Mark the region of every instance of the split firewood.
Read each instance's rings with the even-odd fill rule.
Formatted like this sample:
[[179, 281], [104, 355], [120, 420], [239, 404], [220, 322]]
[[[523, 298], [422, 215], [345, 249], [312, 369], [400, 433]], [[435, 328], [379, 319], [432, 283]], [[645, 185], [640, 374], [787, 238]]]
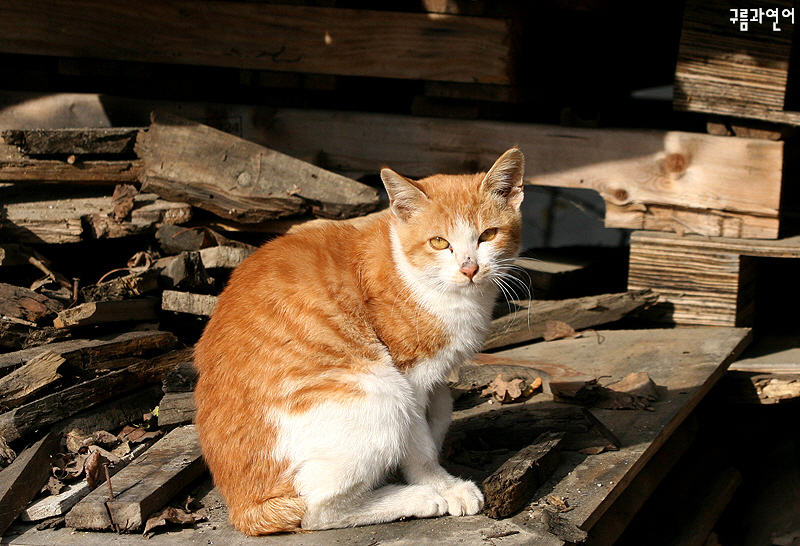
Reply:
[[193, 425], [175, 429], [150, 448], [146, 457], [135, 460], [111, 479], [111, 488], [115, 493], [112, 500], [103, 488], [96, 489], [76, 505], [66, 516], [67, 526], [79, 529], [115, 529], [121, 532], [135, 531], [142, 528], [150, 515], [163, 506], [181, 489], [204, 471], [204, 466], [197, 433]]
[[58, 449], [60, 434], [50, 433], [20, 454], [11, 465], [0, 471], [0, 534], [4, 533], [11, 524], [47, 481], [50, 473], [50, 456]]
[[136, 331], [99, 337], [94, 339], [77, 339], [51, 343], [45, 347], [37, 346], [8, 353], [0, 354], [0, 376], [5, 375], [13, 370], [44, 352], [51, 351], [65, 358], [69, 366], [77, 369], [90, 370], [106, 369], [108, 361], [134, 356], [140, 356], [152, 351], [165, 351], [174, 347], [177, 343], [177, 339], [172, 332], [154, 331]]
[[487, 479], [483, 483], [485, 498], [484, 514], [495, 519], [506, 517], [521, 509], [533, 496], [535, 492], [550, 476], [558, 465], [560, 446], [565, 433], [561, 432], [548, 432], [541, 435], [531, 444], [522, 449], [514, 455]]
[[252, 223], [312, 211], [315, 215], [332, 218], [345, 218], [373, 211], [379, 204], [378, 193], [373, 188], [299, 160], [204, 125], [164, 113], [153, 113], [151, 126], [140, 134], [135, 148], [145, 165], [140, 177], [143, 190], [157, 193], [167, 199], [186, 202], [237, 222]]
[[58, 372], [59, 367], [66, 361], [62, 356], [50, 351], [44, 351], [19, 368], [4, 377], [0, 378], [0, 410], [6, 410], [21, 405], [31, 397], [62, 377]]
[[85, 303], [60, 312], [53, 321], [55, 328], [67, 328], [125, 321], [153, 321], [157, 319], [155, 312], [157, 300], [148, 298], [113, 301], [105, 301]]
[[248, 247], [215, 246], [215, 247], [206, 248], [199, 251], [202, 262], [206, 269], [234, 269], [257, 249], [254, 247]]

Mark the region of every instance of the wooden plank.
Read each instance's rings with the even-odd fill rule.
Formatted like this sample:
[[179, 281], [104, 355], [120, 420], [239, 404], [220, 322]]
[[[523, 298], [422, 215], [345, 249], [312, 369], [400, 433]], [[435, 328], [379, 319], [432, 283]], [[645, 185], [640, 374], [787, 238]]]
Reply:
[[776, 238], [778, 234], [783, 147], [781, 142], [669, 131], [606, 129], [582, 129], [506, 122], [449, 120], [347, 112], [285, 110], [276, 110], [259, 142], [295, 157], [324, 157], [324, 167], [353, 175], [376, 171], [379, 165], [388, 165], [406, 176], [421, 177], [440, 172], [469, 172], [488, 168], [496, 156], [513, 144], [526, 154], [526, 184], [591, 189], [598, 192], [606, 203], [606, 226], [633, 229], [654, 229], [713, 236]]
[[565, 433], [544, 433], [532, 443], [519, 451], [482, 483], [485, 497], [484, 514], [495, 519], [506, 517], [516, 512], [529, 502], [533, 494], [550, 476], [557, 466], [559, 459], [559, 447]]
[[126, 321], [141, 321], [156, 320], [155, 308], [157, 300], [153, 298], [136, 299], [113, 301], [103, 301], [86, 303], [61, 311], [54, 320], [54, 327], [59, 328], [68, 328]]
[[137, 182], [141, 161], [137, 159], [117, 159], [113, 160], [95, 159], [86, 160], [80, 159], [70, 162], [60, 159], [37, 159], [28, 157], [14, 146], [0, 140], [0, 182], [24, 182], [33, 183], [37, 182], [59, 184], [72, 183], [103, 186]]
[[140, 128], [129, 128], [116, 127], [108, 128], [52, 129], [48, 130], [42, 129], [29, 130], [15, 129], [2, 131], [0, 135], [5, 143], [19, 148], [21, 152], [27, 155], [79, 155], [83, 154], [102, 155], [108, 154], [113, 155], [127, 154], [132, 155], [135, 141]]
[[115, 476], [111, 483], [115, 494], [113, 500], [108, 499], [108, 491], [99, 487], [75, 506], [66, 516], [66, 525], [78, 529], [105, 529], [114, 528], [120, 531], [133, 531], [141, 528], [149, 515], [167, 502], [182, 488], [204, 470], [199, 440], [194, 425], [190, 425], [175, 429]]
[[167, 350], [175, 346], [177, 342], [175, 335], [170, 332], [154, 331], [136, 331], [99, 337], [92, 339], [78, 339], [51, 343], [44, 347], [34, 347], [13, 352], [0, 354], [0, 376], [6, 375], [17, 367], [45, 352], [51, 351], [65, 358], [69, 366], [89, 370], [102, 369], [106, 361], [126, 356], [142, 355], [149, 351], [158, 350]]
[[160, 224], [181, 224], [191, 219], [191, 207], [187, 204], [164, 201], [154, 194], [140, 194], [136, 196], [134, 209], [126, 220], [119, 222], [112, 218], [113, 206], [111, 196], [96, 197], [78, 196], [51, 199], [38, 198], [33, 202], [29, 193], [9, 199], [4, 204], [5, 215], [0, 220], [0, 229], [19, 242], [28, 243], [58, 243], [75, 242], [95, 238], [116, 238], [130, 235], [155, 232]]
[[632, 313], [644, 309], [658, 300], [658, 295], [647, 289], [617, 294], [609, 294], [556, 301], [543, 300], [515, 301], [510, 303], [516, 308], [510, 313], [495, 319], [491, 323], [488, 335], [482, 349], [486, 350], [540, 338], [544, 335], [548, 321], [558, 321], [565, 322], [577, 330], [588, 328], [616, 321]]
[[177, 350], [123, 369], [112, 372], [67, 388], [1, 414], [0, 415], [0, 434], [7, 442], [11, 442], [39, 429], [71, 416], [100, 402], [149, 384], [159, 382], [167, 371], [179, 362], [184, 361], [192, 350]]
[[[779, 17], [778, 32], [773, 29], [774, 18], [765, 18], [762, 23], [750, 22], [746, 31], [741, 30], [740, 22], [731, 22], [732, 10], [742, 6], [727, 0], [701, 1], [695, 0], [686, 3], [676, 71], [674, 106], [679, 110], [720, 114], [796, 125], [800, 123], [800, 112], [790, 111], [785, 108], [785, 102], [794, 29], [793, 21], [784, 17]], [[793, 9], [792, 0], [780, 0], [776, 2], [756, 0], [746, 7], [754, 9]]]
[[62, 303], [29, 289], [5, 283], [0, 283], [0, 316], [21, 319], [28, 322], [35, 323], [45, 318], [53, 316], [65, 307]]
[[135, 8], [121, 0], [99, 2], [91, 0], [47, 0], [36, 17], [23, 0], [4, 2], [0, 20], [0, 34], [8, 37], [0, 48], [2, 52], [65, 57], [89, 57], [155, 63], [174, 63], [323, 74], [508, 84], [512, 78], [511, 23], [505, 20], [420, 13], [404, 13], [248, 2], [204, 1], [179, 0], [168, 4], [151, 4]]
[[194, 396], [192, 392], [165, 393], [159, 405], [159, 422], [160, 426], [170, 426], [188, 424], [194, 422], [196, 410], [196, 406], [194, 400]]
[[[673, 234], [640, 231], [632, 234], [629, 266], [628, 289], [650, 288], [659, 294], [659, 301], [642, 316], [654, 321], [682, 324], [744, 326], [752, 325], [755, 303], [755, 257], [782, 258], [800, 258], [800, 236], [771, 241], [730, 238], [707, 238], [695, 236], [677, 236]], [[680, 269], [674, 266], [680, 262]]]
[[46, 482], [50, 473], [50, 456], [55, 453], [59, 446], [60, 434], [50, 433], [20, 454], [11, 465], [0, 471], [0, 534], [4, 533], [20, 513]]
[[172, 201], [184, 201], [226, 218], [245, 223], [255, 223], [274, 218], [311, 211], [320, 216], [335, 218], [344, 218], [361, 215], [377, 208], [379, 201], [376, 190], [363, 184], [204, 125], [163, 113], [154, 113], [151, 127], [137, 140], [136, 151], [146, 164], [140, 176], [143, 190], [154, 192]]

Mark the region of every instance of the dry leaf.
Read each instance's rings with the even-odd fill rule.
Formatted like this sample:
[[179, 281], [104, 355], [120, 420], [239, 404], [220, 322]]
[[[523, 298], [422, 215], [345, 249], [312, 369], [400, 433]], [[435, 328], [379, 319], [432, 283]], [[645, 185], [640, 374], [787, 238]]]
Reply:
[[163, 431], [159, 430], [153, 431], [148, 431], [141, 427], [128, 426], [124, 427], [117, 437], [120, 441], [134, 443], [140, 443], [152, 439], [157, 438], [163, 434]]
[[123, 221], [131, 212], [134, 208], [135, 197], [139, 192], [135, 186], [127, 184], [121, 184], [116, 186], [112, 195], [112, 204], [113, 208], [112, 217], [118, 222]]
[[516, 378], [509, 381], [502, 380], [502, 375], [498, 375], [480, 394], [484, 397], [492, 397], [500, 403], [507, 403], [517, 401], [531, 396], [535, 390], [541, 386], [541, 378], [538, 378], [529, 386], [524, 379]]
[[577, 332], [569, 325], [560, 321], [548, 321], [546, 324], [546, 330], [543, 335], [544, 341], [549, 341], [561, 339], [573, 339], [582, 335]]
[[180, 508], [168, 507], [163, 510], [154, 514], [148, 518], [143, 532], [144, 536], [151, 532], [154, 528], [166, 525], [168, 522], [183, 525], [190, 525], [206, 519], [205, 516], [199, 515]]
[[105, 482], [105, 470], [104, 465], [110, 463], [98, 450], [93, 452], [86, 458], [84, 468], [85, 468], [87, 483], [91, 490], [95, 489], [98, 484]]
[[41, 492], [47, 491], [50, 495], [55, 495], [60, 494], [65, 486], [63, 482], [53, 476], [50, 476], [47, 483], [42, 487]]

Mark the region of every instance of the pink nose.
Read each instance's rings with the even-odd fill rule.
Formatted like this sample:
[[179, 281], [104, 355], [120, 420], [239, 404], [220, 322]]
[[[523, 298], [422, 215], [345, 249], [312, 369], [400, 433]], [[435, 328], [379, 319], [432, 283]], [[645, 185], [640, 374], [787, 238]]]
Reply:
[[477, 273], [479, 268], [477, 264], [472, 263], [468, 263], [461, 266], [460, 271], [465, 275], [471, 280], [472, 280]]

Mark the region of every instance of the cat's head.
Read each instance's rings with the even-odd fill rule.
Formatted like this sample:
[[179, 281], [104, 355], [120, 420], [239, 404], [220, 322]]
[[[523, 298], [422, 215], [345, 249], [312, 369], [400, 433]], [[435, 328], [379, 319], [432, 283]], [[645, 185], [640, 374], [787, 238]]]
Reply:
[[382, 169], [381, 176], [389, 196], [391, 211], [394, 217], [393, 234], [393, 251], [403, 267], [417, 279], [436, 289], [481, 287], [493, 282], [509, 268], [519, 249], [521, 223], [520, 206], [523, 199], [524, 156], [519, 149], [513, 148], [503, 154], [488, 172], [475, 175], [436, 175], [416, 181], [409, 180], [389, 169]]

